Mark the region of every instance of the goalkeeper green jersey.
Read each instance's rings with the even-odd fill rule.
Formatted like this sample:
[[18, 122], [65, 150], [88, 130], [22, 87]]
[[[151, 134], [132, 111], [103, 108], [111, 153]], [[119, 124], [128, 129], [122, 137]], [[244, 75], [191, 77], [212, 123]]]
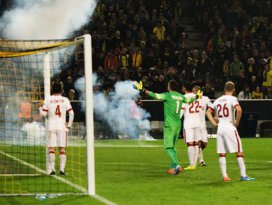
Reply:
[[149, 91], [149, 96], [155, 99], [162, 100], [163, 100], [164, 104], [164, 126], [170, 126], [181, 127], [181, 120], [180, 113], [182, 106], [183, 103], [187, 103], [192, 102], [196, 99], [188, 99], [183, 95], [177, 92], [173, 91], [160, 94], [154, 93]]

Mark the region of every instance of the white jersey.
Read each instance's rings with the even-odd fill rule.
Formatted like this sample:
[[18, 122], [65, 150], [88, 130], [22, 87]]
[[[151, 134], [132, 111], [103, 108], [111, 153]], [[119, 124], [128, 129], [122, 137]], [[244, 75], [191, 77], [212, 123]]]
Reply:
[[202, 96], [202, 98], [197, 100], [198, 102], [199, 100], [200, 106], [199, 104], [200, 109], [199, 113], [200, 117], [201, 127], [205, 127], [206, 129], [206, 112], [207, 108], [212, 106], [212, 104], [210, 100], [207, 96]]
[[[195, 128], [201, 127], [201, 118], [199, 114], [199, 113], [201, 109], [200, 104], [201, 103], [197, 100], [193, 102], [188, 104], [185, 104], [184, 109], [184, 129]], [[192, 98], [196, 97], [196, 95], [192, 93], [188, 93], [184, 95], [186, 96], [184, 97], [188, 98]]]
[[[46, 99], [45, 100], [42, 109], [43, 112], [47, 112], [48, 120], [48, 130], [66, 130], [66, 112], [72, 112], [73, 110], [71, 105], [69, 99], [60, 95], [53, 95]], [[70, 126], [72, 125], [67, 125]]]
[[216, 100], [215, 99], [214, 103], [209, 107], [216, 112], [216, 115], [219, 121], [219, 124], [223, 122], [223, 123], [226, 122], [232, 123], [231, 124], [235, 122], [235, 107], [239, 105], [239, 103], [236, 97], [229, 95], [224, 95], [222, 96]]

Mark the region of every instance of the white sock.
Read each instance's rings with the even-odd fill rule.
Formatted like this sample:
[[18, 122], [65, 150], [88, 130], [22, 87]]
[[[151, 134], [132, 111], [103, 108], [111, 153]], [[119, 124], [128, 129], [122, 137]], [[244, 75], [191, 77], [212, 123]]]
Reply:
[[199, 148], [198, 159], [199, 157], [199, 162], [203, 162], [204, 161], [203, 158], [203, 153], [202, 148]]
[[237, 157], [238, 167], [239, 165], [240, 171], [240, 175], [243, 177], [247, 176], [246, 175], [246, 169], [244, 161], [244, 158], [242, 157]]
[[194, 146], [189, 146], [188, 149], [188, 154], [190, 166], [194, 166], [195, 164], [195, 151]]
[[199, 151], [199, 147], [200, 146], [196, 145], [194, 147], [194, 153], [195, 151], [194, 156], [194, 164], [198, 163], [197, 162]]
[[53, 171], [55, 171], [55, 153], [49, 153], [49, 167], [50, 173]]
[[223, 177], [229, 177], [227, 176], [226, 167], [226, 157], [219, 157], [219, 163], [221, 171]]
[[66, 158], [66, 154], [61, 154], [59, 155], [60, 163], [60, 171], [65, 172]]

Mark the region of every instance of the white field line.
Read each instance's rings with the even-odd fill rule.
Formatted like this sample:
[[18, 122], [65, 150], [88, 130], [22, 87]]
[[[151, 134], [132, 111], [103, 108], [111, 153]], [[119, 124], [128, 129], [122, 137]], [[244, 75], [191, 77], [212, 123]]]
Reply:
[[103, 147], [101, 148], [106, 147], [104, 148], [109, 147], [109, 148], [114, 147], [112, 148], [116, 147], [119, 148], [117, 147], [124, 148], [148, 148], [159, 147], [163, 147], [163, 145], [124, 145], [108, 144], [96, 144], [95, 147]]
[[[134, 162], [103, 162], [99, 163], [101, 162], [96, 162], [96, 164], [107, 165], [147, 165], [151, 164], [148, 162], [146, 163], [142, 162], [144, 163], [138, 162], [140, 163]], [[272, 161], [246, 161], [245, 159], [245, 163], [267, 163], [272, 164]], [[232, 161], [228, 161], [228, 163], [238, 163], [234, 160]], [[161, 162], [159, 163], [155, 163], [158, 164], [169, 164], [165, 162], [166, 163]], [[209, 162], [209, 164], [212, 163], [214, 162]]]
[[107, 205], [117, 205], [117, 204], [101, 196], [96, 194], [97, 195], [91, 196], [94, 198], [103, 203]]
[[[117, 147], [124, 148], [148, 148], [163, 147], [163, 145], [155, 145], [141, 144], [127, 145], [123, 144], [125, 145], [112, 144], [108, 143], [110, 144], [102, 144], [99, 143], [94, 145], [95, 147], [108, 148], [116, 148], [114, 147], [119, 148]], [[70, 142], [69, 145], [71, 147], [86, 147], [86, 143], [72, 142]], [[21, 145], [24, 146], [34, 146], [32, 145]], [[0, 147], [6, 145], [1, 145], [0, 143]], [[43, 145], [37, 145], [40, 146], [45, 146]], [[10, 145], [12, 145], [11, 143]], [[16, 145], [18, 145], [17, 143]]]
[[82, 196], [84, 194], [80, 193], [73, 193], [69, 192], [61, 193], [54, 194], [42, 193], [38, 192], [40, 193], [25, 193], [17, 194], [19, 193], [15, 194], [17, 193], [5, 194], [0, 194], [0, 198], [2, 196], [30, 196], [43, 195], [47, 195], [49, 199], [50, 198], [54, 198], [65, 195], [78, 195]]
[[[16, 157], [4, 152], [0, 150], [0, 154], [1, 154], [18, 162], [35, 170], [38, 172], [43, 173], [41, 174], [47, 175], [47, 173], [46, 171], [39, 168], [38, 167], [31, 164]], [[50, 176], [64, 183], [73, 187], [78, 190], [84, 193], [87, 193], [87, 189], [76, 184], [70, 181], [58, 176]], [[115, 205], [115, 203], [110, 201], [104, 197], [97, 195], [92, 196], [92, 197], [98, 200], [107, 205]]]
[[29, 176], [40, 176], [43, 174], [0, 174], [0, 178], [2, 176], [11, 177], [24, 176], [22, 177]]

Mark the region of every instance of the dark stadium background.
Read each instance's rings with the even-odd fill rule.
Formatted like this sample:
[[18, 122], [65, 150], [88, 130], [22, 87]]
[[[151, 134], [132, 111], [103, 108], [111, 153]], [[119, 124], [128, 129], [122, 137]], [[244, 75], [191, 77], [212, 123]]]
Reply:
[[[93, 69], [97, 74], [101, 85], [98, 89], [109, 94], [115, 82], [121, 80], [142, 80], [146, 88], [156, 92], [166, 92], [166, 82], [171, 79], [175, 79], [180, 82], [189, 81], [202, 87], [204, 94], [213, 99], [222, 93], [224, 82], [228, 80], [234, 81], [236, 85], [236, 94], [241, 99], [272, 99], [272, 93], [272, 68], [272, 64], [269, 65], [272, 54], [272, 2], [267, 0], [228, 0], [224, 1], [216, 0], [154, 0], [150, 1], [138, 0], [100, 0], [89, 23], [79, 30], [75, 32], [71, 38], [86, 33], [92, 34], [93, 56]], [[64, 83], [64, 93], [71, 100], [78, 100], [78, 92], [74, 86], [74, 82], [83, 75], [83, 65], [79, 61], [54, 78]], [[255, 120], [259, 120], [259, 124], [270, 119], [271, 108], [269, 100], [258, 101], [242, 101], [242, 107], [247, 114], [253, 113]], [[13, 6], [13, 0], [0, 0], [0, 15]], [[160, 107], [159, 103], [154, 102], [156, 106], [151, 106], [152, 120], [162, 119], [162, 112], [154, 112], [153, 110]], [[149, 108], [148, 101], [142, 105]]]

